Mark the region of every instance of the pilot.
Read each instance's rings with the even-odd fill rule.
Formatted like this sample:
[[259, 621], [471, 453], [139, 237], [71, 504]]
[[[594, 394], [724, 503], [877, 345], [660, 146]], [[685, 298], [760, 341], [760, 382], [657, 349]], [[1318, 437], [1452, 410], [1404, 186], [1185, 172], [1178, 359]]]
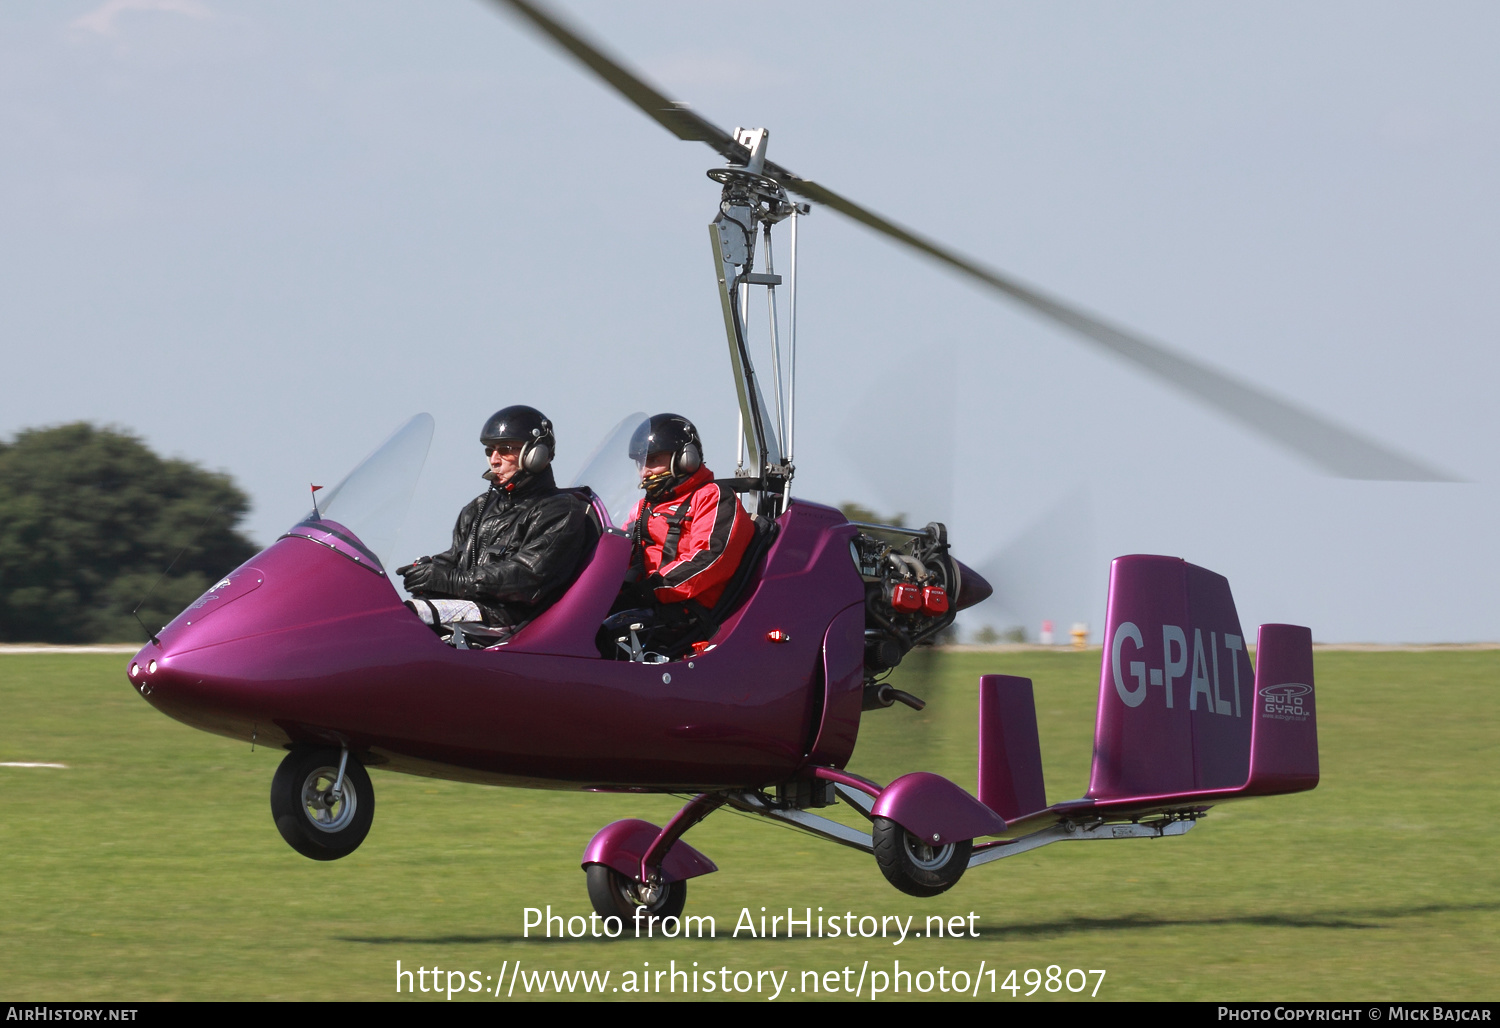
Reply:
[[645, 495], [632, 515], [632, 580], [644, 586], [669, 625], [682, 613], [698, 618], [713, 608], [739, 564], [754, 535], [754, 523], [729, 487], [715, 482], [712, 472], [703, 464], [701, 439], [693, 423], [679, 415], [663, 412], [642, 423], [632, 438], [629, 455], [636, 461]]
[[454, 527], [452, 547], [397, 570], [414, 599], [407, 603], [425, 622], [436, 627], [461, 622], [479, 622], [509, 631], [495, 634], [501, 639], [528, 623], [558, 599], [576, 575], [594, 531], [581, 497], [558, 489], [550, 465], [556, 449], [552, 423], [532, 406], [512, 405], [493, 414], [480, 433], [490, 467], [483, 475], [491, 487], [463, 508]]

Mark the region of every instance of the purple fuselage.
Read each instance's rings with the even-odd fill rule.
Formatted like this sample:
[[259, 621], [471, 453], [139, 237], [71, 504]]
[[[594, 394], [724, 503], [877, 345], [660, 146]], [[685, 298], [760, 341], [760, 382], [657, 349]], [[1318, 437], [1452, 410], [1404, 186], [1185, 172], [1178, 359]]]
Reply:
[[650, 665], [602, 659], [592, 640], [626, 573], [630, 546], [618, 533], [607, 534], [569, 594], [505, 645], [487, 650], [456, 650], [441, 641], [405, 607], [387, 577], [337, 538], [302, 532], [283, 537], [230, 575], [165, 628], [133, 658], [131, 682], [151, 704], [175, 719], [207, 731], [272, 747], [306, 744], [346, 745], [370, 766], [456, 780], [527, 787], [664, 791], [754, 787], [789, 779], [808, 763], [843, 767], [852, 753], [861, 715], [864, 590], [848, 551], [854, 528], [834, 509], [799, 501], [780, 520], [780, 530], [750, 597], [716, 632], [713, 649], [686, 660]]

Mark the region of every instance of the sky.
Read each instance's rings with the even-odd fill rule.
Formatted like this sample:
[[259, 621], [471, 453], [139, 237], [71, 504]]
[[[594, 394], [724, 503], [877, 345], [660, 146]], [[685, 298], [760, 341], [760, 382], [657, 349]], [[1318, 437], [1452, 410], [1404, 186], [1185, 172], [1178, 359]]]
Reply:
[[[1341, 481], [1038, 319], [824, 209], [800, 225], [795, 496], [947, 523], [957, 556], [991, 575], [1001, 599], [964, 616], [963, 627], [1087, 623], [1099, 637], [1110, 558], [1131, 552], [1179, 555], [1230, 579], [1243, 624], [1305, 623], [1320, 642], [1500, 640], [1496, 378], [1500, 376], [1500, 63], [1500, 8], [1488, 3], [886, 2], [757, 3], [563, 0], [558, 9], [650, 79], [721, 127], [769, 127], [771, 159], [929, 236], [1465, 480], [1438, 484]], [[266, 544], [306, 511], [308, 483], [331, 484], [411, 414], [430, 411], [438, 427], [402, 542], [412, 556], [445, 548], [456, 510], [483, 487], [479, 426], [498, 407], [528, 402], [555, 420], [562, 480], [627, 412], [676, 410], [698, 423], [712, 469], [732, 471], [736, 411], [705, 226], [717, 212], [716, 154], [668, 135], [512, 16], [482, 0], [278, 2], [231, 0], [21, 0], [0, 7], [0, 431], [82, 420], [125, 427], [160, 451], [231, 473], [254, 499], [246, 530]]]

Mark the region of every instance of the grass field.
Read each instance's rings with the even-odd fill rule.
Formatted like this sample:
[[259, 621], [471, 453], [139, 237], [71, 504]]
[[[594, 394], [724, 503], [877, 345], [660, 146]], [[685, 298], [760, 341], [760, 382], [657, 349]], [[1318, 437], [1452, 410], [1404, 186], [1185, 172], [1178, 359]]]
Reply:
[[[1500, 650], [1444, 653], [1320, 652], [1316, 661], [1323, 782], [1315, 792], [1218, 808], [1184, 838], [1049, 847], [976, 869], [945, 896], [921, 902], [889, 888], [870, 857], [743, 817], [717, 813], [687, 837], [722, 869], [691, 884], [687, 912], [716, 918], [716, 939], [615, 941], [523, 938], [524, 907], [588, 914], [579, 857], [588, 838], [607, 821], [634, 815], [660, 822], [677, 804], [669, 798], [512, 791], [374, 773], [379, 808], [369, 840], [347, 860], [320, 864], [295, 855], [273, 828], [266, 795], [280, 755], [193, 731], [156, 713], [126, 684], [124, 655], [0, 655], [0, 761], [64, 762], [66, 769], [0, 767], [0, 1000], [396, 999], [396, 966], [476, 973], [470, 984], [509, 969], [610, 971], [609, 988], [629, 981], [625, 973], [668, 968], [735, 972], [788, 971], [781, 1000], [805, 998], [803, 971], [864, 973], [938, 971], [1021, 970], [1031, 968], [1106, 969], [1100, 999], [1495, 1000], [1500, 914], [1500, 869], [1492, 841], [1500, 751]], [[909, 770], [933, 770], [974, 788], [976, 676], [989, 671], [1034, 678], [1050, 801], [1080, 796], [1087, 784], [1098, 655], [950, 652], [905, 670], [896, 682], [931, 701], [923, 714], [900, 708], [869, 713], [851, 769], [883, 781]], [[832, 939], [730, 937], [743, 907], [758, 919], [761, 908], [875, 916], [977, 915], [978, 938]], [[1033, 999], [1081, 997], [1040, 988]], [[769, 998], [772, 979], [743, 998]]]

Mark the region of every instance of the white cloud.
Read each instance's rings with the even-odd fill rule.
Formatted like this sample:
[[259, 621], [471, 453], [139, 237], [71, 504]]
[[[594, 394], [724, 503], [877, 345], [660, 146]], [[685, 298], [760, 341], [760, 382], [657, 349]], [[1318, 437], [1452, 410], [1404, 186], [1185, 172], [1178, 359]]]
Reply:
[[99, 35], [113, 35], [117, 30], [117, 18], [128, 12], [148, 12], [177, 14], [198, 19], [207, 19], [211, 13], [207, 6], [197, 0], [107, 0], [101, 6], [71, 22], [70, 27], [95, 33]]

